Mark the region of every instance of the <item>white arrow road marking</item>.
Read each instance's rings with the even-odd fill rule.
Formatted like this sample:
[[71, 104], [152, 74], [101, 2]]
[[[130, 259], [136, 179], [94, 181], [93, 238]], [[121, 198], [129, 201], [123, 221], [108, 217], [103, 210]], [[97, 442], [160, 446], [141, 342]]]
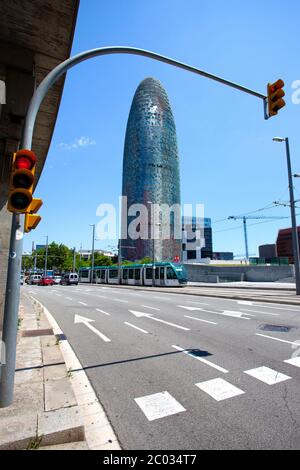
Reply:
[[228, 373], [229, 371], [201, 357], [194, 355], [193, 355], [191, 351], [187, 350], [176, 345], [173, 345], [171, 346], [179, 351], [181, 351], [186, 354], [193, 358], [198, 360], [201, 362], [205, 363], [205, 364], [214, 368], [224, 373]]
[[90, 322], [92, 322], [96, 321], [91, 319], [75, 314], [74, 321], [75, 324], [82, 323], [86, 326], [97, 335], [104, 341], [106, 342], [110, 342], [111, 340], [103, 334], [90, 324]]
[[154, 314], [147, 313], [131, 310], [128, 311], [131, 313], [132, 313], [137, 317], [147, 317], [155, 321], [156, 321], [172, 326], [186, 331], [190, 331], [190, 329], [173, 323], [168, 322], [164, 320], [153, 317], [151, 316]]
[[250, 320], [250, 318], [242, 316], [245, 315], [249, 315], [247, 314], [242, 312], [227, 310], [222, 311], [224, 312], [220, 312], [210, 311], [206, 309], [198, 307], [193, 307], [187, 306], [177, 305], [178, 307], [183, 308], [187, 310], [194, 311], [196, 310], [204, 312], [211, 313], [219, 315], [228, 316], [245, 320]]
[[148, 334], [148, 333], [147, 331], [140, 328], [128, 322], [124, 322], [124, 324], [125, 324], [132, 327], [133, 328], [134, 328], [146, 334]]
[[251, 312], [263, 314], [268, 315], [277, 316], [281, 314], [276, 313], [272, 313], [260, 311], [254, 310], [249, 310], [244, 308], [242, 309], [246, 312]]

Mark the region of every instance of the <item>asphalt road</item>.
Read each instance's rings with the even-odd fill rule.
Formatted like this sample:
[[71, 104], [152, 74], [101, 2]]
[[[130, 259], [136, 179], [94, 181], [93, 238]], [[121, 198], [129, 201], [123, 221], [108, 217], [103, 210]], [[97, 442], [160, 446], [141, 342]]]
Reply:
[[[300, 449], [300, 307], [276, 304], [224, 299], [111, 287], [80, 285], [44, 287], [22, 286], [23, 291], [41, 301], [54, 317], [73, 348], [86, 372], [123, 448], [127, 450], [146, 449], [151, 450], [168, 449]], [[87, 323], [81, 316], [93, 321]]]

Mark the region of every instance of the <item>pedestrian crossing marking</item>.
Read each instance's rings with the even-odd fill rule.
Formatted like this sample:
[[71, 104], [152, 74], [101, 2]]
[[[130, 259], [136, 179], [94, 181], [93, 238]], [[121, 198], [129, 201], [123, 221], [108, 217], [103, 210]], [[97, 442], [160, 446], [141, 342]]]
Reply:
[[272, 385], [292, 378], [288, 376], [270, 368], [263, 366], [261, 367], [256, 368], [243, 372], [269, 385]]
[[168, 416], [181, 412], [186, 411], [184, 407], [168, 392], [165, 391], [158, 393], [133, 399], [141, 409], [149, 421], [151, 421]]
[[225, 380], [221, 378], [213, 379], [195, 384], [199, 388], [205, 392], [217, 401], [221, 401], [232, 397], [240, 395], [245, 393], [244, 391], [233, 385]]

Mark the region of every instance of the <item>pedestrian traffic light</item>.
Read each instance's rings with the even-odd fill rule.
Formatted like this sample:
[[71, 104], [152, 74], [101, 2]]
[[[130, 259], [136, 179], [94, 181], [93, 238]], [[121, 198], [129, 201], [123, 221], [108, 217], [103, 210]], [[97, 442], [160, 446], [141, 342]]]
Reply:
[[29, 150], [24, 149], [14, 153], [12, 163], [8, 201], [7, 208], [10, 212], [17, 213], [26, 213], [29, 206], [32, 200], [32, 195], [36, 162], [37, 160], [35, 154]]
[[24, 232], [26, 232], [27, 233], [36, 228], [41, 219], [41, 216], [40, 216], [35, 213], [39, 210], [43, 203], [42, 199], [37, 198], [33, 198], [29, 206], [25, 215], [24, 228]]
[[280, 79], [276, 81], [276, 82], [272, 84], [268, 83], [267, 89], [268, 101], [268, 113], [269, 117], [276, 115], [278, 112], [278, 110], [285, 106], [285, 102], [282, 98], [285, 94], [284, 90], [283, 89], [284, 84], [283, 80]]

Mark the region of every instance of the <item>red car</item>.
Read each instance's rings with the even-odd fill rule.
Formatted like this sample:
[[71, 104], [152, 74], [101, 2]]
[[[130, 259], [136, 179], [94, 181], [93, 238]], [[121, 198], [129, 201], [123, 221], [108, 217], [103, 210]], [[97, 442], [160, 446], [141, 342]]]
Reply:
[[54, 284], [54, 279], [50, 277], [42, 277], [40, 281], [39, 280], [38, 285], [43, 286], [51, 285], [52, 287]]

